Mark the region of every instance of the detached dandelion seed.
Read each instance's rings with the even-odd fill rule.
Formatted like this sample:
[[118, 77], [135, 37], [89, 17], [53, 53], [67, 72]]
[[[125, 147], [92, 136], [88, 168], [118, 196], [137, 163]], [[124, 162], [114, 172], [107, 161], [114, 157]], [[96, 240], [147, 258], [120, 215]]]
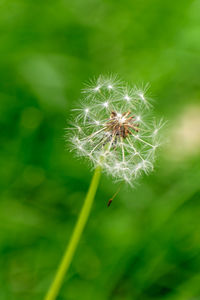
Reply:
[[[162, 121], [156, 122], [153, 118], [150, 110], [151, 106], [146, 95], [147, 90], [147, 86], [143, 89], [138, 89], [136, 86], [130, 87], [126, 84], [121, 84], [115, 75], [110, 78], [101, 76], [95, 81], [94, 81], [83, 90], [83, 100], [79, 107], [73, 111], [77, 114], [73, 116], [74, 122], [67, 137], [78, 156], [88, 158], [95, 170], [90, 186], [78, 219], [68, 246], [59, 266], [55, 277], [44, 300], [55, 300], [58, 294], [65, 275], [70, 265], [82, 233], [88, 218], [100, 179], [101, 172], [104, 172], [112, 176], [115, 180], [124, 181], [131, 185], [144, 173], [147, 173], [152, 170], [155, 158], [155, 153], [160, 144], [159, 137], [159, 132], [164, 123]], [[107, 202], [109, 207], [116, 194]]]

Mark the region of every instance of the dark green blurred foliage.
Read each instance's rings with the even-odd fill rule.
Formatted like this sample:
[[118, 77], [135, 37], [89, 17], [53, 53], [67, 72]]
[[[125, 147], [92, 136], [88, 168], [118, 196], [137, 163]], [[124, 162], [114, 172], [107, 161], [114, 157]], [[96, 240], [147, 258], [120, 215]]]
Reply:
[[89, 221], [59, 296], [58, 300], [107, 300], [153, 299], [182, 300], [200, 299], [200, 160], [199, 123], [200, 21], [200, 1], [162, 1], [154, 0], [146, 1], [60, 0], [56, 1], [18, 0], [12, 1], [0, 0], [0, 124], [1, 128], [0, 169], [1, 188], [0, 211], [0, 300], [42, 299], [54, 275], [71, 233], [80, 209], [92, 175], [87, 163], [77, 159], [65, 148], [64, 131], [70, 111], [77, 103], [83, 83], [93, 76], [109, 72], [118, 73], [123, 79], [136, 83], [150, 82], [152, 96], [155, 100], [155, 115], [170, 120], [164, 132], [166, 143], [162, 148], [154, 173], [142, 179], [135, 189], [125, 186], [108, 210], [106, 203], [119, 186], [103, 175]]

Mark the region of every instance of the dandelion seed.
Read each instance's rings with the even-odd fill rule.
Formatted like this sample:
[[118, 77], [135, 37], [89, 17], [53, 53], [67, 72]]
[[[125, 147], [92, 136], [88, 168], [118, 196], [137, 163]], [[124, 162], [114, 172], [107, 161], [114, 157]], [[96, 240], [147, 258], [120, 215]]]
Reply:
[[98, 86], [94, 88], [94, 91], [98, 92], [100, 90], [100, 86]]
[[136, 121], [141, 121], [141, 117], [139, 116], [137, 116], [136, 119]]
[[121, 113], [117, 113], [117, 117], [120, 119], [122, 116], [122, 114]]
[[106, 109], [107, 108], [109, 104], [107, 103], [109, 102], [104, 102], [103, 105]]
[[125, 100], [130, 101], [132, 99], [127, 95], [125, 95], [124, 98]]
[[145, 101], [145, 98], [143, 93], [141, 92], [140, 91], [139, 95], [142, 100]]
[[[74, 111], [78, 114], [75, 118], [76, 122], [73, 127], [71, 141], [74, 149], [81, 151], [81, 156], [88, 157], [95, 168], [99, 163], [103, 170], [118, 180], [124, 180], [130, 184], [143, 173], [147, 173], [153, 169], [153, 164], [155, 157], [155, 153], [160, 144], [158, 138], [158, 134], [163, 125], [161, 121], [157, 122], [151, 117], [151, 113], [146, 95], [147, 87], [143, 90], [135, 87], [131, 88], [127, 85], [120, 85], [118, 81], [100, 76], [97, 81], [92, 83], [93, 87], [88, 86], [84, 91], [84, 96], [83, 101], [86, 108], [82, 111], [78, 109]], [[141, 103], [138, 101], [138, 96], [146, 104], [141, 107]], [[99, 92], [92, 96], [93, 91]], [[76, 135], [77, 139], [72, 138]]]
[[155, 136], [158, 132], [158, 129], [155, 129], [153, 133]]

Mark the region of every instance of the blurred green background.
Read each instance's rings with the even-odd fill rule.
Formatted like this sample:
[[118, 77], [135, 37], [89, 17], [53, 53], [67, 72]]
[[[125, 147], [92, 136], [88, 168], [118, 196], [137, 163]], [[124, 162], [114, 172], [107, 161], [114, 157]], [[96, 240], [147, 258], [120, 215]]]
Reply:
[[70, 269], [57, 300], [128, 300], [132, 299], [141, 300], [159, 299], [176, 300], [200, 300], [200, 100], [200, 1], [115, 0], [65, 0], [49, 1], [0, 0], [0, 116], [1, 138], [0, 157], [0, 184], [1, 188], [0, 209], [0, 300], [42, 299], [52, 280], [71, 233], [80, 209], [92, 175], [87, 163], [77, 159], [69, 152], [64, 139], [64, 130], [72, 108], [77, 104], [83, 84], [91, 77], [110, 72], [117, 73], [123, 79], [137, 84], [149, 82], [151, 86], [151, 94], [155, 101], [155, 114], [169, 121], [163, 133], [166, 141], [160, 153], [154, 173], [141, 179], [135, 190], [125, 186], [108, 210], [106, 203], [119, 186], [103, 175], [92, 212]]

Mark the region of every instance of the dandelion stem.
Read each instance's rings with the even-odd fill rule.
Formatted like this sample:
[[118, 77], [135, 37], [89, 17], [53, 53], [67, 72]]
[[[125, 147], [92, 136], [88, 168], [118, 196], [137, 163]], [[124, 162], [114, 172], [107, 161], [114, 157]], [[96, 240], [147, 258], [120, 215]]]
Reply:
[[64, 277], [66, 274], [72, 261], [74, 254], [82, 234], [84, 228], [88, 219], [96, 192], [99, 183], [101, 172], [101, 168], [99, 165], [95, 170], [92, 180], [82, 208], [78, 219], [76, 224], [72, 235], [60, 264], [57, 270], [57, 272], [53, 281], [45, 298], [45, 300], [52, 300], [56, 299], [60, 289], [63, 282]]

